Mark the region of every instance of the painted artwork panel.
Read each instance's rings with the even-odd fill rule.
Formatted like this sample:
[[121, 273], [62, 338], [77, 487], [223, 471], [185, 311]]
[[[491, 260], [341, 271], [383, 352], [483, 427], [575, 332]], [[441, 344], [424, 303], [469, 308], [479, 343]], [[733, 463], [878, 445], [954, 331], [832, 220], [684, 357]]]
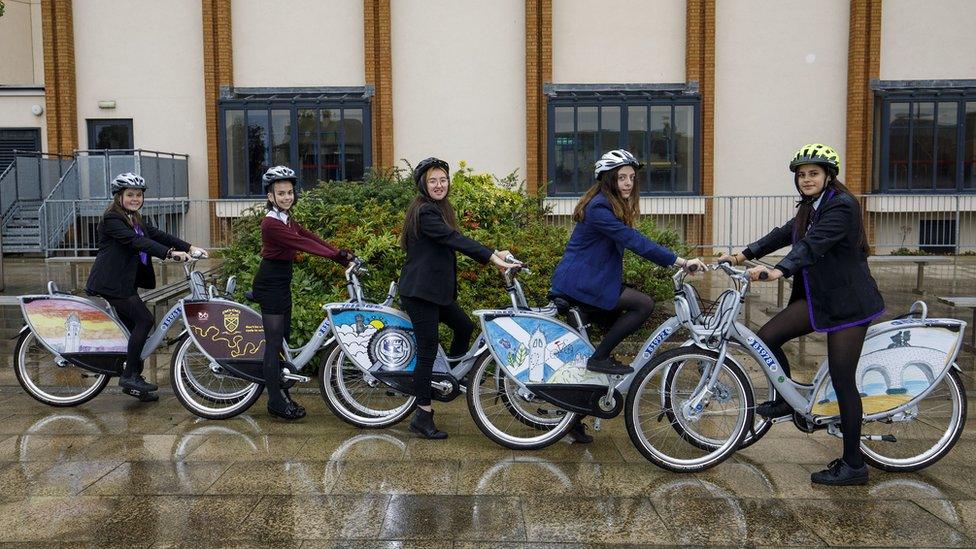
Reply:
[[[889, 331], [868, 337], [865, 341], [856, 375], [856, 381], [865, 414], [876, 414], [901, 406], [927, 391], [930, 386], [941, 377], [950, 364], [960, 333], [943, 327], [923, 326], [907, 326], [902, 330]], [[839, 415], [839, 409], [836, 394], [828, 378], [818, 391], [812, 411], [816, 415]]]
[[206, 302], [184, 302], [185, 314], [190, 331], [198, 345], [211, 357], [216, 360], [263, 360], [265, 340], [261, 318], [255, 311], [243, 306], [227, 302], [208, 301]]
[[92, 304], [76, 300], [57, 298], [40, 298], [23, 302], [23, 313], [34, 332], [50, 348], [59, 353], [89, 353], [127, 352], [127, 335], [115, 320], [104, 311]]
[[[342, 345], [348, 356], [359, 366], [367, 370], [399, 371], [412, 372], [416, 366], [415, 341], [411, 321], [394, 314], [371, 308], [332, 311], [333, 332]], [[435, 371], [440, 371], [444, 367], [438, 368], [435, 363]]]
[[510, 374], [523, 383], [553, 383], [606, 385], [608, 381], [605, 375], [586, 370], [586, 359], [593, 354], [594, 348], [573, 331], [560, 322], [544, 318], [525, 316], [500, 316], [484, 322], [486, 337], [494, 352], [504, 363]]

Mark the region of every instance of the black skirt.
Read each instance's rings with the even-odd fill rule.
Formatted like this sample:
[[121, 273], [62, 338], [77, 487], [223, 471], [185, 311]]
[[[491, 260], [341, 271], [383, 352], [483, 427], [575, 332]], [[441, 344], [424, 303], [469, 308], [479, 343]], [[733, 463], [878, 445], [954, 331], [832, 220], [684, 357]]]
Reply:
[[292, 305], [291, 291], [290, 286], [293, 274], [293, 260], [279, 260], [263, 259], [252, 283], [252, 292], [255, 299], [260, 305], [262, 314], [285, 314], [291, 309]]

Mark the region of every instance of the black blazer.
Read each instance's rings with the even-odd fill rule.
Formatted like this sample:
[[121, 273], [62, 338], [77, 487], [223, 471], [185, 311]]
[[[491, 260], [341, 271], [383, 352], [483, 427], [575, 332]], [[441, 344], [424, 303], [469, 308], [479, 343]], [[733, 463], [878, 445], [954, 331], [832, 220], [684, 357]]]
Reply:
[[792, 243], [791, 252], [776, 265], [787, 277], [802, 271], [803, 276], [795, 278], [790, 302], [800, 299], [807, 300], [812, 327], [818, 332], [831, 332], [872, 320], [884, 312], [885, 303], [869, 270], [866, 255], [858, 247], [862, 221], [858, 201], [849, 194], [828, 190], [814, 214], [811, 226], [802, 239], [795, 239], [795, 218], [775, 229], [759, 240], [749, 245], [743, 253], [748, 259], [761, 258]]
[[425, 204], [420, 208], [418, 237], [409, 239], [406, 258], [399, 281], [399, 291], [400, 295], [422, 299], [441, 305], [448, 305], [457, 299], [457, 279], [456, 251], [464, 254], [483, 264], [489, 261], [493, 251], [481, 244], [462, 235], [446, 223], [438, 207], [433, 204]]
[[143, 230], [145, 236], [138, 235], [122, 216], [115, 212], [108, 212], [103, 217], [97, 229], [98, 237], [98, 252], [86, 285], [86, 291], [92, 294], [115, 298], [129, 297], [137, 293], [137, 287], [151, 289], [156, 287], [155, 275], [151, 259], [145, 266], [140, 262], [139, 253], [145, 251], [148, 255], [165, 259], [170, 248], [182, 251], [189, 251], [189, 244], [156, 228], [143, 218]]

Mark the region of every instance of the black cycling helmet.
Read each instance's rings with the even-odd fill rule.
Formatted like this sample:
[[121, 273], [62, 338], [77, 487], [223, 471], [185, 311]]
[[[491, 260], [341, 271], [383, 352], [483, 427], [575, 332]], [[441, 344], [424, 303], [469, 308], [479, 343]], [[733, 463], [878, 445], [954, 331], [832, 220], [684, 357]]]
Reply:
[[425, 178], [428, 171], [433, 168], [439, 168], [444, 170], [446, 174], [450, 177], [450, 171], [448, 163], [435, 157], [429, 157], [419, 162], [414, 169], [413, 176], [419, 193], [425, 197], [430, 198], [427, 188]]

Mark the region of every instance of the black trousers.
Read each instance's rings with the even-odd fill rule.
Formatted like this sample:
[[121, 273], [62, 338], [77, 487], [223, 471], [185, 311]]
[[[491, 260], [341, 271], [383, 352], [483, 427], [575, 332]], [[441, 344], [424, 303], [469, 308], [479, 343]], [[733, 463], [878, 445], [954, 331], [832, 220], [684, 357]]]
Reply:
[[143, 362], [140, 357], [149, 335], [153, 328], [155, 319], [138, 294], [125, 298], [104, 297], [113, 308], [122, 322], [130, 333], [127, 348], [127, 355], [126, 364], [122, 374], [123, 377], [129, 377], [133, 375], [141, 375], [143, 368]]
[[431, 384], [432, 371], [439, 344], [438, 325], [442, 322], [452, 330], [454, 335], [449, 353], [450, 356], [460, 356], [467, 352], [475, 328], [474, 324], [455, 302], [442, 306], [423, 299], [401, 296], [400, 301], [404, 311], [408, 314], [413, 325], [417, 346], [417, 362], [414, 372], [415, 393], [418, 405], [426, 406], [431, 404]]

